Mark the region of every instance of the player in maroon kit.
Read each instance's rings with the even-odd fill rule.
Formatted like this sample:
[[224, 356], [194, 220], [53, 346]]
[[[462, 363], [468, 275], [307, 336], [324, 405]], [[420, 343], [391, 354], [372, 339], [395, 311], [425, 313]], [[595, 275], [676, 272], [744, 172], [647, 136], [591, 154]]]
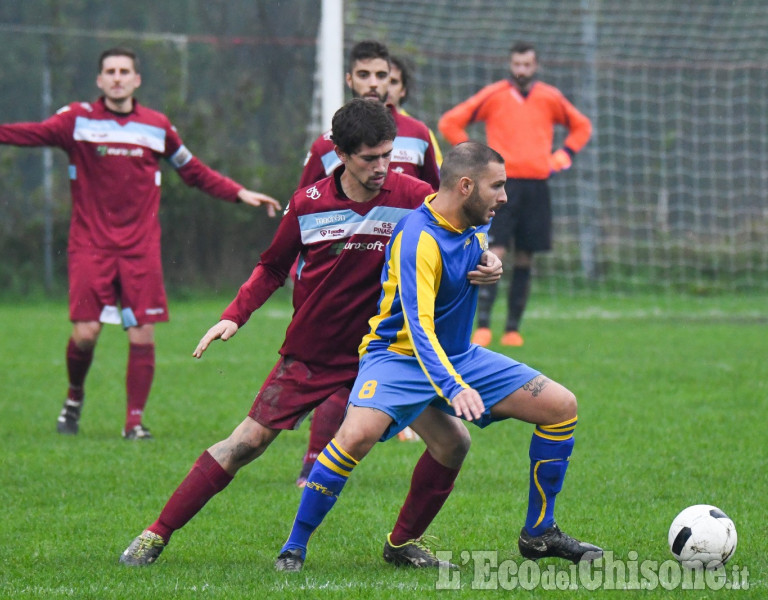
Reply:
[[[397, 135], [393, 143], [393, 149], [389, 170], [411, 175], [428, 183], [436, 191], [439, 185], [439, 169], [436, 158], [437, 152], [428, 127], [419, 120], [401, 113], [397, 106], [387, 102], [389, 96], [391, 59], [388, 49], [383, 43], [368, 40], [355, 44], [350, 51], [346, 82], [353, 96], [387, 104], [397, 126]], [[306, 477], [320, 453], [336, 432], [342, 420], [346, 403], [337, 398], [332, 398], [316, 409], [312, 417], [308, 446], [302, 461], [302, 467], [296, 483], [301, 488], [306, 482]], [[300, 182], [299, 188], [311, 185], [334, 171], [341, 163], [334, 150], [334, 145], [330, 138], [330, 132], [326, 132], [315, 140], [306, 159]]]
[[[394, 105], [388, 105], [397, 125], [397, 135], [394, 141], [390, 170], [408, 174], [427, 182], [436, 190], [439, 185], [439, 167], [436, 160], [436, 154], [427, 125], [416, 119], [400, 113]], [[390, 54], [385, 45], [375, 41], [362, 41], [352, 47], [349, 57], [349, 69], [345, 76], [346, 82], [354, 97], [365, 98], [385, 103], [388, 97], [390, 81]], [[306, 187], [331, 174], [341, 163], [335, 152], [330, 130], [320, 136], [314, 141], [306, 158], [298, 188]]]
[[138, 103], [133, 94], [141, 83], [137, 58], [131, 50], [115, 47], [101, 54], [96, 84], [104, 94], [94, 103], [72, 103], [41, 123], [0, 124], [0, 143], [22, 146], [56, 146], [68, 153], [72, 208], [68, 245], [69, 303], [73, 331], [65, 354], [70, 387], [56, 426], [60, 434], [77, 434], [84, 397], [84, 383], [103, 323], [123, 324], [130, 341], [126, 379], [127, 411], [123, 437], [130, 440], [150, 439], [151, 434], [141, 421], [153, 379], [155, 363], [154, 323], [169, 320], [161, 266], [159, 210], [160, 194], [159, 159], [166, 158], [186, 183], [197, 187], [211, 195], [233, 202], [239, 201], [255, 206], [265, 205], [271, 217], [281, 205], [269, 196], [248, 190], [202, 163], [189, 152], [167, 117]]
[[[253, 401], [249, 414], [228, 437], [205, 450], [163, 508], [157, 520], [135, 538], [119, 559], [121, 563], [133, 566], [153, 564], [176, 530], [184, 526], [212, 497], [227, 486], [238, 470], [260, 456], [283, 429], [295, 429], [308, 412], [331, 397], [347, 398], [358, 369], [358, 347], [368, 328], [367, 321], [376, 311], [385, 247], [397, 222], [431, 194], [431, 186], [412, 177], [388, 171], [396, 130], [391, 112], [379, 103], [354, 98], [337, 112], [333, 119], [333, 140], [343, 167], [311, 187], [299, 189], [292, 197], [271, 244], [218, 323], [206, 333], [193, 353], [199, 359], [214, 339], [228, 340], [286, 279], [297, 256], [301, 262], [293, 291], [294, 315], [288, 327], [278, 361]], [[469, 444], [467, 429], [456, 419], [450, 440], [440, 440], [447, 450], [434, 457], [426, 451], [417, 465], [410, 494], [398, 520], [400, 539], [409, 564], [434, 567], [438, 562], [410, 539], [421, 536], [420, 524], [429, 522], [447, 497]], [[467, 275], [475, 283], [492, 283], [500, 278], [500, 261], [487, 254], [478, 268]]]

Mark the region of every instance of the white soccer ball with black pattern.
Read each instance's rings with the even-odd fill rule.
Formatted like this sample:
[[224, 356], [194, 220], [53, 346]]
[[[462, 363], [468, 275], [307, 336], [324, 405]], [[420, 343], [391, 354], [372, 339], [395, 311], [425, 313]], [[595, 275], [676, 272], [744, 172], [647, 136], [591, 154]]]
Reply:
[[668, 535], [668, 541], [671, 552], [684, 567], [691, 569], [697, 568], [716, 569], [724, 565], [732, 556], [737, 546], [737, 533], [733, 521], [721, 510], [715, 506], [702, 504], [688, 507], [678, 514], [672, 522]]

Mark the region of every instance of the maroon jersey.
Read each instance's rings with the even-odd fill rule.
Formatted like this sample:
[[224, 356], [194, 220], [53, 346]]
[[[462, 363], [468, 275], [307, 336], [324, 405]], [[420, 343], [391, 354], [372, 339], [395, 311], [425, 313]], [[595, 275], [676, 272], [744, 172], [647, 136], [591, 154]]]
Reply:
[[368, 327], [368, 320], [376, 311], [386, 245], [398, 221], [423, 203], [425, 197], [433, 192], [429, 185], [412, 177], [390, 172], [380, 193], [369, 202], [356, 203], [343, 194], [339, 181], [343, 168], [310, 187], [297, 190], [292, 197], [270, 246], [262, 255], [250, 278], [241, 287], [236, 297], [221, 317], [242, 326], [249, 318], [285, 280], [298, 255], [299, 263], [293, 294], [294, 313], [279, 354], [294, 357], [300, 361], [335, 367], [357, 365], [359, 344]]
[[[397, 136], [394, 140], [390, 171], [408, 174], [428, 183], [436, 190], [439, 185], [439, 168], [436, 161], [435, 150], [432, 143], [429, 130], [425, 124], [412, 117], [399, 113], [393, 106], [388, 106], [395, 120], [397, 128]], [[298, 187], [301, 188], [309, 186], [334, 172], [342, 164], [335, 152], [330, 130], [316, 139], [312, 145], [304, 163], [304, 167]]]
[[0, 143], [22, 146], [55, 146], [63, 149], [69, 156], [69, 174], [73, 207], [69, 235], [69, 251], [92, 248], [143, 253], [159, 250], [161, 232], [158, 217], [161, 179], [158, 159], [166, 157], [186, 183], [225, 200], [235, 201], [242, 186], [205, 165], [187, 150], [173, 125], [165, 115], [134, 102], [131, 113], [119, 114], [108, 110], [102, 97], [95, 103], [73, 103], [60, 109], [55, 115], [40, 123], [21, 123], [0, 125]]

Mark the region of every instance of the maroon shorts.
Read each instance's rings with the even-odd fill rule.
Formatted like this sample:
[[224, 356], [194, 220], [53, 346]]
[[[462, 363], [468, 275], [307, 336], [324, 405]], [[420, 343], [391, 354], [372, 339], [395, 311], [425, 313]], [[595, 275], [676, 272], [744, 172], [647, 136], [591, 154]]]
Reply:
[[136, 256], [127, 256], [120, 253], [97, 250], [70, 250], [68, 263], [70, 315], [70, 321], [100, 321], [106, 323], [121, 324], [125, 327], [168, 321], [168, 307], [163, 281], [162, 265], [159, 253], [154, 253]]
[[289, 357], [281, 357], [255, 397], [249, 416], [260, 424], [272, 429], [296, 429], [310, 411], [331, 396], [343, 396], [345, 403], [357, 374], [357, 365], [353, 368], [332, 367], [308, 364]]

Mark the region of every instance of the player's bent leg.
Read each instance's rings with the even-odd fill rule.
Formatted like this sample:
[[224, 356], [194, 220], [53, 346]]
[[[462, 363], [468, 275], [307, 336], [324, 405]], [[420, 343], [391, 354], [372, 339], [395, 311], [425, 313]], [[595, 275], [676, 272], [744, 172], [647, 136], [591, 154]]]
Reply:
[[331, 440], [319, 456], [308, 476], [297, 513], [288, 539], [281, 549], [275, 563], [276, 571], [300, 571], [305, 559], [309, 539], [335, 504], [337, 499], [354, 468], [380, 438], [392, 422], [392, 418], [377, 409], [350, 405], [345, 419], [335, 438]]
[[223, 490], [232, 480], [238, 470], [262, 454], [272, 441], [276, 438], [280, 431], [268, 428], [247, 417], [227, 439], [213, 445], [199, 457], [185, 478], [170, 497], [157, 519], [135, 539], [122, 554], [119, 562], [127, 566], [145, 566], [153, 563], [168, 544], [173, 533], [184, 526], [196, 515], [211, 498]]
[[595, 560], [602, 556], [602, 549], [594, 545], [582, 542], [562, 532], [555, 521], [554, 515], [556, 495], [561, 491], [574, 443], [574, 432], [578, 422], [576, 398], [568, 389], [542, 375], [538, 375], [492, 408], [490, 413], [497, 418], [513, 417], [536, 425], [529, 448], [530, 467], [529, 476], [529, 499], [526, 520], [518, 541], [518, 547], [523, 557], [533, 559], [552, 556], [566, 559], [575, 563]]
[[246, 417], [235, 429], [228, 438], [213, 445], [207, 450], [211, 455], [230, 475], [234, 476], [238, 470], [262, 455], [267, 448], [276, 438], [282, 430], [266, 427], [250, 417]]
[[452, 564], [439, 561], [424, 541], [423, 534], [436, 516], [452, 491], [454, 483], [471, 443], [469, 433], [461, 420], [430, 406], [410, 425], [426, 442], [427, 448], [414, 469], [409, 492], [393, 529], [386, 539], [383, 552], [383, 560], [397, 566], [424, 568], [446, 566], [453, 569]]

